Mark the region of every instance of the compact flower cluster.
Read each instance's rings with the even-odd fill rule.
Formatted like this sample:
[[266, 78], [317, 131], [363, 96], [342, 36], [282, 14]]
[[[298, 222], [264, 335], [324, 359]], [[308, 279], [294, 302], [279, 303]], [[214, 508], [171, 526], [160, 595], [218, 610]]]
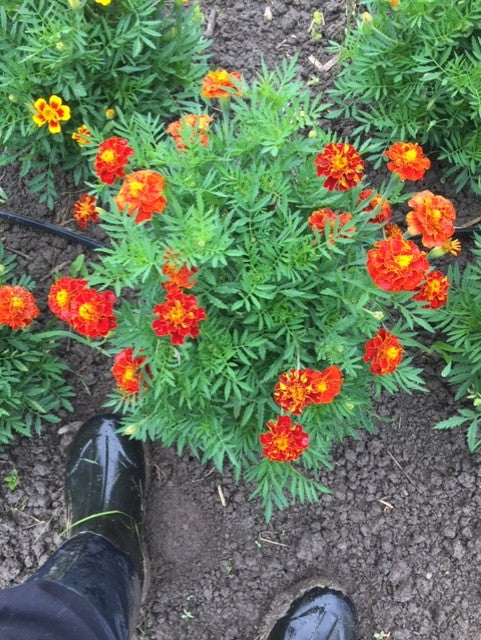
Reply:
[[100, 338], [105, 337], [118, 325], [112, 308], [116, 300], [114, 293], [108, 291], [100, 292], [88, 286], [88, 281], [83, 279], [64, 277], [57, 280], [50, 289], [48, 297], [48, 304], [51, 311], [60, 319], [69, 324], [82, 335], [92, 338]]

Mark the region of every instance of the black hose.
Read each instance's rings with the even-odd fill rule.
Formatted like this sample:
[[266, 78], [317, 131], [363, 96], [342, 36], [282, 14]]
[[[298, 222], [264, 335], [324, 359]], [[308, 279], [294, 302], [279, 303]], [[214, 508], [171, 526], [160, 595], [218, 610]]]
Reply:
[[61, 227], [42, 221], [30, 218], [23, 215], [0, 209], [0, 218], [1, 218], [35, 228], [45, 232], [52, 233], [62, 237], [70, 241], [92, 248], [107, 248], [106, 244]]

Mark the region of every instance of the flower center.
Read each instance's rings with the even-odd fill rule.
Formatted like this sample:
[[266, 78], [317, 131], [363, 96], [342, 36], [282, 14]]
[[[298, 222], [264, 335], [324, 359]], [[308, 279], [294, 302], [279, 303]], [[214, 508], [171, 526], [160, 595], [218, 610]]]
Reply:
[[93, 305], [89, 303], [85, 303], [81, 305], [80, 305], [78, 313], [81, 318], [88, 321], [93, 319], [95, 316], [95, 310]]
[[334, 157], [332, 161], [332, 169], [335, 171], [341, 171], [345, 169], [347, 165], [348, 161], [348, 159], [343, 155], [338, 154]]
[[322, 393], [324, 393], [327, 389], [328, 388], [326, 382], [324, 381], [322, 381], [317, 384], [317, 390]]
[[129, 183], [129, 186], [130, 192], [133, 197], [137, 197], [139, 194], [143, 189], [144, 185], [142, 182], [137, 181], [133, 181]]
[[25, 301], [21, 298], [17, 296], [13, 296], [11, 299], [11, 306], [15, 309], [23, 309], [25, 306]]
[[102, 161], [109, 163], [113, 162], [115, 158], [115, 154], [113, 150], [109, 149], [103, 151], [100, 157]]
[[417, 153], [415, 149], [409, 149], [404, 155], [404, 159], [408, 162], [412, 162], [416, 159], [417, 155]]
[[386, 355], [390, 360], [394, 360], [398, 357], [399, 353], [399, 347], [394, 346], [390, 346], [386, 351]]
[[399, 255], [401, 256], [396, 256], [394, 259], [397, 264], [402, 268], [406, 268], [410, 265], [414, 258], [414, 256], [410, 255]]
[[61, 289], [63, 290], [58, 291], [56, 295], [56, 300], [57, 304], [61, 307], [65, 307], [68, 305], [69, 299], [69, 294], [67, 290], [65, 289]]
[[441, 213], [438, 209], [433, 209], [431, 212], [431, 218], [437, 221], [441, 218], [442, 214]]
[[429, 294], [434, 295], [438, 294], [440, 290], [440, 284], [439, 280], [433, 280], [429, 285]]
[[128, 382], [134, 380], [136, 376], [136, 366], [134, 365], [130, 365], [126, 367], [124, 374], [124, 381]]
[[166, 318], [171, 321], [174, 325], [181, 326], [185, 320], [186, 314], [185, 310], [179, 301], [175, 301], [175, 307], [173, 308], [166, 314]]
[[58, 119], [58, 115], [56, 111], [51, 107], [47, 104], [42, 111], [42, 115], [49, 121], [55, 121]]
[[284, 451], [288, 449], [289, 447], [289, 440], [287, 436], [285, 435], [280, 435], [275, 437], [275, 445], [280, 451]]

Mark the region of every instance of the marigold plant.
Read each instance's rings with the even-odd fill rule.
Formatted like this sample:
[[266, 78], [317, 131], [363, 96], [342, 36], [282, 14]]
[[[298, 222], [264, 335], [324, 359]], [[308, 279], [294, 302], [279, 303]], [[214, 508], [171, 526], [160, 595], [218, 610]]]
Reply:
[[[420, 371], [412, 366], [412, 349], [417, 345], [415, 327], [431, 328], [425, 303], [412, 299], [431, 271], [427, 255], [400, 227], [399, 235], [384, 239], [384, 224], [371, 221], [386, 200], [406, 213], [401, 178], [385, 169], [386, 182], [370, 194], [382, 199], [368, 212], [369, 165], [364, 160], [368, 146], [340, 140], [315, 125], [325, 107], [297, 82], [295, 64], [285, 64], [281, 71], [265, 72], [240, 96], [232, 96], [220, 122], [211, 122], [208, 146], [193, 144], [180, 152], [160, 121], [157, 126], [136, 114], [116, 120], [115, 135], [128, 139], [135, 152], [130, 161], [141, 170], [159, 171], [164, 176], [166, 205], [162, 214], [139, 224], [115, 205], [120, 186], [100, 184], [92, 192], [111, 195], [100, 222], [109, 235], [112, 248], [104, 251], [89, 280], [93, 286], [112, 287], [122, 303], [116, 312], [118, 326], [107, 339], [113, 356], [127, 348], [144, 358], [150, 377], [139, 395], [119, 391], [111, 397], [110, 406], [125, 413], [124, 431], [136, 439], [158, 438], [164, 443], [190, 448], [202, 461], [212, 460], [219, 469], [230, 463], [237, 477], [253, 483], [269, 518], [274, 507], [285, 508], [291, 500], [315, 500], [327, 489], [319, 480], [323, 468], [330, 468], [330, 446], [361, 429], [374, 430], [372, 398], [384, 391], [421, 389]], [[365, 360], [366, 343], [389, 332], [400, 342], [380, 345], [370, 361]], [[368, 262], [370, 251], [380, 255]]]
[[39, 433], [43, 426], [54, 424], [60, 421], [59, 409], [73, 410], [69, 399], [73, 396], [72, 390], [65, 380], [67, 367], [54, 354], [59, 345], [59, 338], [47, 327], [43, 330], [39, 330], [37, 319], [40, 312], [33, 293], [34, 283], [24, 275], [15, 280], [13, 276], [14, 259], [6, 256], [0, 243], [0, 444], [6, 444], [17, 434], [30, 437], [33, 433]]
[[[443, 0], [366, 0], [359, 5], [359, 16], [349, 23], [344, 42], [333, 46], [333, 53], [339, 54], [341, 69], [328, 93], [332, 101], [330, 115], [334, 117], [353, 118], [355, 126], [354, 135], [362, 134], [374, 138], [380, 153], [394, 143], [389, 152], [390, 168], [406, 180], [420, 179], [429, 165], [429, 159], [419, 155], [415, 173], [404, 169], [404, 158], [418, 154], [420, 145], [446, 162], [444, 168], [446, 177], [452, 176], [458, 190], [468, 183], [477, 193], [481, 193], [481, 94], [479, 90], [481, 71], [481, 5], [478, 0], [451, 2]], [[411, 148], [397, 142], [413, 140]], [[369, 22], [361, 11], [368, 10]]]
[[114, 0], [74, 0], [43, 0], [24, 0], [20, 2], [0, 2], [0, 101], [2, 105], [0, 128], [1, 164], [7, 165], [17, 160], [21, 163], [22, 176], [37, 170], [29, 182], [30, 189], [52, 208], [56, 193], [54, 170], [57, 166], [72, 171], [76, 184], [83, 182], [89, 175], [88, 162], [80, 155], [80, 148], [110, 137], [116, 113], [134, 112], [172, 119], [188, 108], [207, 69], [205, 50], [208, 43], [202, 39], [202, 15], [194, 3], [190, 6], [168, 0]]
[[[456, 264], [450, 266], [446, 278], [432, 276], [434, 285], [437, 279], [438, 285], [425, 291], [423, 296], [431, 310], [431, 317], [440, 337], [433, 345], [436, 351], [442, 355], [446, 364], [441, 373], [453, 387], [455, 398], [459, 407], [456, 413], [436, 425], [436, 429], [450, 429], [463, 427], [466, 431], [466, 439], [469, 450], [474, 453], [481, 449], [481, 268], [481, 237], [476, 235], [472, 262], [462, 269]], [[447, 294], [446, 280], [451, 285]], [[441, 299], [442, 303], [439, 309], [436, 303]]]

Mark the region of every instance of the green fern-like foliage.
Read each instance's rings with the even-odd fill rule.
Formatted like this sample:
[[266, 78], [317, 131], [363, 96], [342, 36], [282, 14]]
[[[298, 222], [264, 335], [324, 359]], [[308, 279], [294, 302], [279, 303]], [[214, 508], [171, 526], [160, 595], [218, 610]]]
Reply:
[[[31, 326], [25, 329], [13, 330], [7, 326], [0, 325], [0, 444], [6, 444], [17, 434], [28, 436], [40, 432], [42, 426], [59, 422], [58, 410], [62, 409], [73, 410], [69, 399], [74, 395], [72, 389], [65, 381], [66, 365], [61, 362], [54, 353], [60, 341], [45, 331], [38, 332]], [[28, 277], [22, 276], [15, 280], [11, 277], [13, 262], [12, 257], [5, 257], [3, 247], [0, 243], [0, 285], [16, 284], [32, 290], [33, 283]]]
[[470, 451], [474, 452], [481, 448], [481, 436], [479, 432], [481, 425], [481, 236], [476, 236], [476, 247], [473, 252], [475, 260], [462, 272], [457, 265], [450, 268], [449, 273], [452, 285], [448, 303], [433, 319], [435, 326], [445, 334], [446, 339], [435, 343], [436, 350], [443, 355], [446, 365], [442, 373], [456, 389], [455, 399], [460, 401], [467, 400], [471, 403], [471, 407], [462, 406], [456, 415], [440, 422], [435, 428], [440, 429], [449, 429], [461, 426], [467, 426], [467, 443]]
[[[84, 123], [93, 131], [109, 131], [106, 109], [118, 109], [145, 114], [152, 111], [165, 117], [185, 109], [197, 94], [200, 81], [206, 70], [205, 43], [202, 39], [202, 17], [196, 5], [189, 8], [164, 0], [113, 0], [109, 6], [103, 6], [93, 0], [79, 0], [75, 3], [64, 0], [12, 0], [0, 5], [0, 98], [2, 105], [2, 116], [0, 124], [0, 144], [4, 149], [0, 163], [8, 164], [17, 159], [21, 161], [23, 176], [33, 169], [39, 170], [30, 185], [33, 192], [39, 192], [42, 200], [52, 205], [55, 194], [54, 167], [58, 165], [67, 170], [72, 169], [77, 183], [88, 175], [84, 164], [80, 161], [79, 148], [70, 135]], [[71, 108], [72, 118], [67, 122], [62, 122], [62, 133], [50, 134], [46, 125], [38, 129], [32, 120], [33, 104], [39, 97], [48, 100], [51, 95], [57, 95]]]
[[[372, 398], [382, 392], [421, 389], [420, 370], [413, 367], [407, 349], [417, 345], [415, 330], [420, 325], [430, 329], [421, 306], [408, 291], [393, 295], [376, 287], [366, 270], [366, 251], [382, 238], [381, 225], [371, 223], [358, 199], [366, 181], [346, 192], [329, 192], [315, 173], [314, 157], [336, 136], [315, 126], [325, 107], [297, 82], [295, 64], [270, 72], [266, 68], [240, 99], [232, 99], [231, 110], [217, 113], [210, 130], [208, 147], [186, 138], [187, 150], [179, 150], [161, 121], [136, 115], [120, 118], [116, 133], [127, 138], [136, 152], [131, 163], [161, 172], [166, 178], [167, 208], [148, 222], [137, 225], [132, 217], [118, 211], [111, 199], [101, 220], [110, 237], [111, 249], [102, 252], [90, 283], [113, 289], [122, 301], [118, 313], [118, 329], [109, 336], [113, 354], [130, 347], [147, 359], [139, 395], [114, 394], [110, 406], [125, 413], [126, 431], [141, 439], [160, 439], [164, 444], [192, 450], [203, 463], [210, 460], [220, 469], [229, 464], [238, 478], [254, 485], [253, 496], [260, 499], [269, 518], [274, 508], [285, 508], [292, 500], [315, 501], [326, 489], [320, 481], [321, 470], [332, 467], [328, 455], [334, 443], [363, 430], [375, 430]], [[259, 438], [267, 423], [281, 413], [272, 392], [281, 374], [295, 368], [323, 369], [337, 365], [345, 376], [341, 394], [328, 404], [310, 406], [296, 419], [310, 435], [309, 447], [296, 462], [274, 462], [262, 456]], [[165, 299], [163, 267], [167, 247], [172, 247], [188, 265], [198, 267], [193, 292], [207, 312], [198, 337], [177, 346], [152, 331], [153, 307]], [[373, 337], [381, 326], [389, 327], [406, 349], [401, 365], [390, 375], [374, 375], [363, 360], [365, 342]], [[321, 206], [352, 214], [351, 231], [344, 234], [335, 222], [316, 235], [308, 226], [308, 217]], [[400, 182], [393, 179], [380, 191], [393, 202], [402, 202]], [[100, 185], [94, 192], [107, 200], [119, 189]]]
[[395, 11], [387, 0], [367, 0], [361, 4], [372, 14], [372, 22], [359, 20], [349, 31], [342, 45], [337, 47], [343, 67], [330, 93], [335, 105], [331, 115], [352, 117], [359, 123], [355, 132], [375, 136], [380, 149], [393, 142], [410, 140], [425, 144], [451, 165], [447, 172], [447, 176], [453, 176], [458, 190], [468, 183], [476, 192], [481, 193], [481, 4], [478, 0], [464, 0], [460, 2], [447, 2], [443, 0], [402, 0]]

